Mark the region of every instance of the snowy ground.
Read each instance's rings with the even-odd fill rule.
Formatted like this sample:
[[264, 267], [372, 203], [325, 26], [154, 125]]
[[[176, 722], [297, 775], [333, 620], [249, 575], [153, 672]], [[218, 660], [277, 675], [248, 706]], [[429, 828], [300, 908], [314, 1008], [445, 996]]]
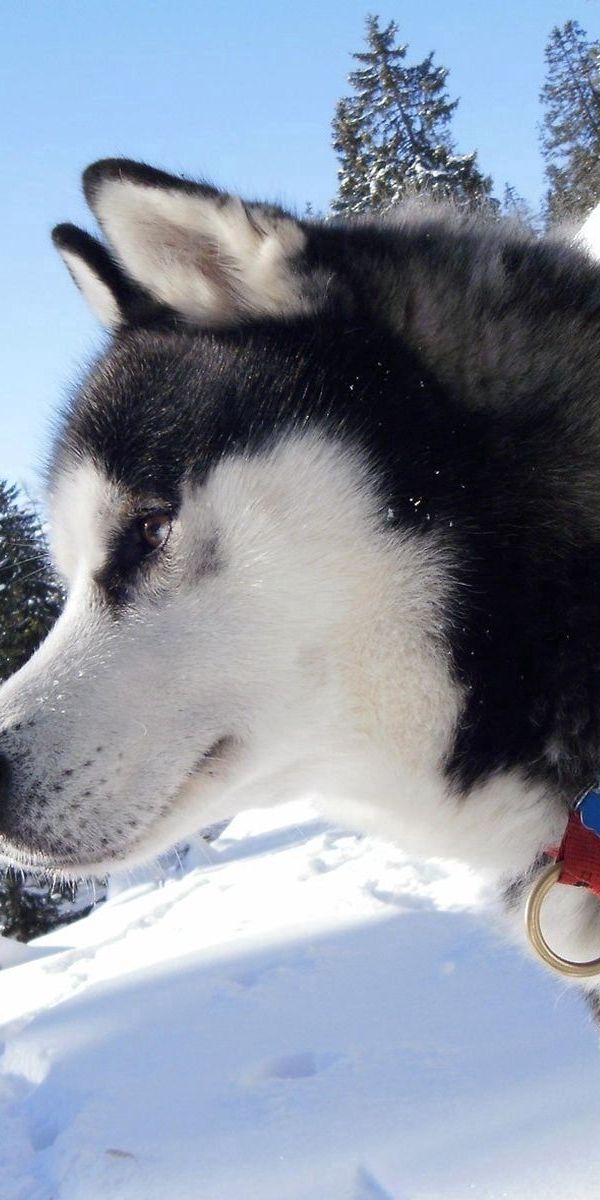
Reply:
[[[307, 805], [290, 805], [276, 812], [243, 814], [180, 878], [130, 887], [90, 917], [17, 950], [0, 975], [0, 1194], [3, 1200], [447, 1200], [600, 1196], [600, 1142], [597, 1136], [600, 1084], [597, 1039], [581, 999], [505, 944], [482, 911], [481, 883], [463, 867], [439, 862], [417, 863], [387, 844], [328, 829]], [[0, 943], [0, 962], [8, 963], [14, 948]]]

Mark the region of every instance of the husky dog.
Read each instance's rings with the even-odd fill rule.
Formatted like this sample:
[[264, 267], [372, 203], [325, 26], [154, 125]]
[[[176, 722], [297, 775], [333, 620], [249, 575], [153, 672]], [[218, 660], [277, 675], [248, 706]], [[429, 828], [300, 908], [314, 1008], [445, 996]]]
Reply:
[[[563, 834], [569, 804], [600, 770], [600, 270], [583, 248], [536, 239], [508, 224], [413, 207], [383, 220], [310, 222], [120, 158], [98, 162], [85, 171], [84, 188], [104, 240], [69, 225], [58, 225], [53, 238], [80, 289], [110, 333], [110, 342], [67, 407], [48, 469], [53, 555], [69, 593], [64, 612], [35, 656], [0, 691], [0, 844], [5, 857], [73, 874], [104, 874], [118, 863], [143, 861], [196, 829], [245, 807], [311, 793], [335, 821], [378, 832], [419, 853], [458, 857], [511, 881], [531, 877]], [[580, 889], [561, 888], [560, 903], [548, 903], [550, 930], [556, 948], [587, 958], [600, 947], [600, 904]]]

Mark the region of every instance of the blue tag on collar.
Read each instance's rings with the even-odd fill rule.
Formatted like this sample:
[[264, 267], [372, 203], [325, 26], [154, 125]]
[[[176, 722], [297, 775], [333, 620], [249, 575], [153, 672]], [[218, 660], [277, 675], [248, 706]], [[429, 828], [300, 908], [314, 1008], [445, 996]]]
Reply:
[[578, 802], [576, 806], [576, 810], [584, 827], [592, 832], [600, 838], [600, 784], [597, 784], [584, 794]]

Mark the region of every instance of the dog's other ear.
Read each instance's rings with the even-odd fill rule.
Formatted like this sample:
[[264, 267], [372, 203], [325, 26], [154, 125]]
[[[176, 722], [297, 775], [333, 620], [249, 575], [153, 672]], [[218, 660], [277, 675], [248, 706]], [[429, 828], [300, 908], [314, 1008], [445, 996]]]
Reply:
[[103, 325], [113, 330], [124, 324], [143, 320], [156, 313], [159, 307], [151, 297], [127, 277], [102, 244], [86, 232], [70, 224], [60, 224], [52, 231], [52, 239], [75, 282], [94, 313]]
[[304, 268], [303, 253], [308, 238], [301, 224], [280, 209], [247, 203], [205, 185], [193, 183], [125, 159], [109, 159], [93, 164], [84, 174], [84, 192], [116, 257], [128, 275], [162, 303], [188, 319], [204, 325], [231, 324], [246, 318], [295, 315], [315, 310], [315, 281]]
[[94, 313], [105, 327], [115, 328], [123, 322], [124, 317], [117, 298], [120, 272], [104, 248], [93, 237], [71, 224], [61, 224], [52, 231], [52, 239], [75, 282]]

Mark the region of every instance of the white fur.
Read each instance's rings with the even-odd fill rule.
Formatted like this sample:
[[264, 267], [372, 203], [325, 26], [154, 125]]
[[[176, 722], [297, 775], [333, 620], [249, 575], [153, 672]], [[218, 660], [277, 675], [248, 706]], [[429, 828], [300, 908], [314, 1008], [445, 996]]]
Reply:
[[73, 278], [93, 312], [101, 323], [111, 329], [117, 328], [122, 322], [122, 316], [113, 294], [109, 288], [99, 277], [85, 260], [75, 253], [65, 248], [59, 247], [59, 251]]
[[116, 485], [103, 476], [90, 461], [75, 464], [65, 472], [51, 497], [51, 548], [55, 565], [63, 578], [73, 584], [79, 575], [88, 579], [101, 570], [105, 560], [106, 547], [111, 537], [123, 522], [127, 514], [126, 496]]
[[305, 234], [293, 219], [275, 216], [258, 207], [247, 209], [236, 196], [219, 202], [211, 197], [140, 184], [131, 180], [110, 178], [100, 183], [93, 205], [106, 234], [125, 270], [155, 297], [188, 318], [212, 324], [225, 322], [250, 312], [255, 315], [291, 315], [306, 311], [306, 300], [291, 268], [305, 246]]

